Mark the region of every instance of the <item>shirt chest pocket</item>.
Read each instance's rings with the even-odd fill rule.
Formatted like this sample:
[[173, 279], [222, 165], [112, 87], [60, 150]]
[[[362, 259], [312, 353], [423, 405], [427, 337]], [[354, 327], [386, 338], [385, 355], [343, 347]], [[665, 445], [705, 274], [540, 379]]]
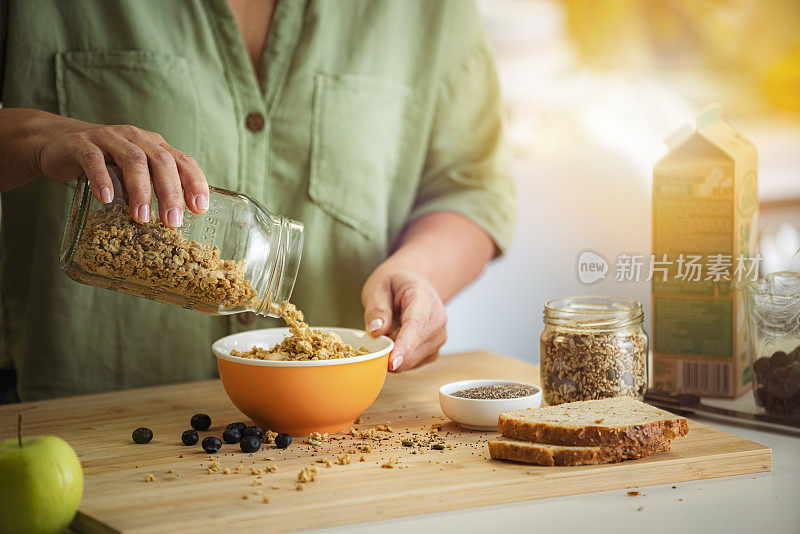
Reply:
[[389, 80], [365, 76], [316, 74], [313, 101], [309, 195], [316, 205], [340, 222], [350, 227], [369, 239], [386, 239], [390, 198], [393, 183], [400, 172], [403, 155], [406, 151], [415, 107], [414, 95], [408, 87]]
[[202, 129], [200, 109], [187, 62], [181, 57], [141, 50], [116, 50], [112, 51], [73, 51], [57, 53], [55, 59], [56, 83], [59, 111], [61, 115], [97, 124], [129, 124], [161, 134], [172, 146], [190, 154], [197, 154], [200, 147], [200, 133]]

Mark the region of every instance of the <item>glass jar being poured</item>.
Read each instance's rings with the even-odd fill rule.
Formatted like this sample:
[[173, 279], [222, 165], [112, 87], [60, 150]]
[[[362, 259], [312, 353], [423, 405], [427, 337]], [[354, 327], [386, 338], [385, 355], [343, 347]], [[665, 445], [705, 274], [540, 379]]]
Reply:
[[[108, 170], [114, 186], [114, 199], [108, 204], [102, 204], [93, 197], [85, 174], [79, 179], [62, 242], [59, 264], [61, 269], [72, 279], [85, 284], [114, 290], [213, 315], [231, 314], [247, 311], [277, 317], [281, 314], [280, 303], [290, 299], [300, 263], [304, 231], [302, 223], [270, 213], [256, 201], [242, 194], [211, 187], [208, 212], [199, 215], [186, 211], [181, 228], [169, 228], [156, 218], [145, 225], [137, 223], [130, 217], [122, 170], [110, 164]], [[153, 197], [151, 213], [158, 213], [157, 200]]]

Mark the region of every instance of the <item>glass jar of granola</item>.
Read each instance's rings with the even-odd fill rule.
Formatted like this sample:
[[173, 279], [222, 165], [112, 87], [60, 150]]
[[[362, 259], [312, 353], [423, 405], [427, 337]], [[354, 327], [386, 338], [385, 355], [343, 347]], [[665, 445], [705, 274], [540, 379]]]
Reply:
[[149, 223], [138, 224], [130, 216], [121, 169], [109, 164], [108, 170], [114, 185], [114, 200], [105, 206], [94, 198], [85, 175], [79, 179], [64, 234], [60, 254], [60, 268], [73, 279], [82, 283], [114, 290], [214, 315], [251, 311], [263, 315], [280, 316], [280, 302], [289, 300], [299, 267], [303, 240], [303, 224], [287, 218], [273, 215], [256, 201], [242, 194], [211, 187], [208, 211], [200, 216], [185, 210], [182, 227], [175, 229], [165, 226], [158, 218], [157, 200], [154, 195], [151, 210], [153, 217]]
[[640, 302], [625, 298], [594, 296], [582, 296], [552, 300], [545, 305], [544, 316], [545, 327], [540, 339], [540, 368], [544, 399], [549, 405], [627, 395], [641, 400], [645, 395], [647, 383], [648, 338], [643, 328], [643, 310]]

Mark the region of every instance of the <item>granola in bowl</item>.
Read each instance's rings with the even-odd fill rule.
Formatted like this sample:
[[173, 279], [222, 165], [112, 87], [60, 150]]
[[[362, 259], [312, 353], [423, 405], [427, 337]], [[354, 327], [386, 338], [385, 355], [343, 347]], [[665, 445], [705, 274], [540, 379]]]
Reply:
[[[235, 356], [253, 347], [281, 347], [290, 348], [294, 342], [290, 327], [247, 330], [223, 337], [212, 344], [212, 351], [216, 355], [221, 382], [230, 400], [244, 415], [263, 427], [274, 429], [296, 436], [308, 436], [317, 431], [314, 437], [323, 438], [325, 433], [336, 433], [352, 427], [353, 421], [367, 409], [377, 396], [386, 378], [389, 354], [394, 346], [392, 340], [385, 336], [373, 336], [361, 329], [334, 327], [326, 327], [321, 330], [335, 333], [357, 356], [320, 359], [312, 353], [302, 356], [316, 359], [278, 361]], [[323, 443], [324, 439], [311, 438], [316, 443]], [[298, 325], [301, 332], [306, 332], [305, 328]]]
[[356, 349], [350, 345], [343, 343], [342, 339], [336, 332], [312, 329], [304, 321], [304, 317], [301, 311], [287, 301], [283, 301], [281, 305], [281, 316], [289, 326], [290, 334], [270, 349], [254, 346], [248, 351], [231, 350], [229, 355], [238, 357], [262, 360], [287, 361], [326, 360], [354, 357], [368, 354], [368, 350], [363, 347]]

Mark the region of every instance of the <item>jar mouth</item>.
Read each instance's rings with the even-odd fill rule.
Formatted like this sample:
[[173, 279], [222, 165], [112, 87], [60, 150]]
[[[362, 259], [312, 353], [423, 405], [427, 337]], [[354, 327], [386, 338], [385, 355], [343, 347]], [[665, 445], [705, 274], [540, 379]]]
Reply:
[[281, 216], [276, 251], [275, 269], [267, 283], [267, 292], [256, 312], [261, 315], [275, 317], [280, 317], [281, 311], [280, 304], [284, 301], [289, 301], [293, 290], [299, 269], [304, 238], [304, 227], [302, 223]]
[[641, 302], [630, 298], [605, 296], [574, 296], [550, 300], [545, 304], [544, 317], [544, 323], [579, 330], [614, 330], [642, 324], [644, 314]]

